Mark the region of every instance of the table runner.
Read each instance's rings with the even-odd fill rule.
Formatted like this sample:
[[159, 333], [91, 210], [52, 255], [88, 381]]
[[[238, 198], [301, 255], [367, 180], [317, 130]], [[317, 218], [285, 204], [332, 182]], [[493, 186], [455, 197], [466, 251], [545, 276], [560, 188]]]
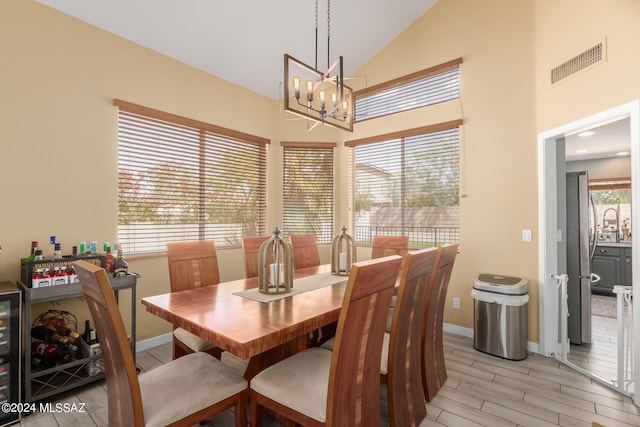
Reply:
[[261, 302], [269, 302], [293, 295], [336, 284], [346, 283], [349, 277], [336, 275], [329, 273], [321, 273], [315, 275], [294, 279], [292, 291], [287, 293], [273, 294], [266, 294], [262, 293], [256, 288], [233, 293], [235, 295]]

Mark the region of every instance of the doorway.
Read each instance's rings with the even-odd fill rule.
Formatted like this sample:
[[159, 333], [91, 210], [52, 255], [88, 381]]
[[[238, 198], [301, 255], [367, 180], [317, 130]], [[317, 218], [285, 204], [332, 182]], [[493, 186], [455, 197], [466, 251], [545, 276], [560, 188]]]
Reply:
[[[563, 253], [563, 243], [566, 236], [562, 235], [563, 228], [558, 219], [563, 217], [558, 211], [563, 204], [559, 198], [565, 196], [558, 191], [558, 183], [564, 179], [564, 145], [557, 142], [564, 141], [567, 136], [592, 128], [628, 118], [631, 146], [631, 179], [633, 183], [640, 183], [640, 101], [634, 101], [542, 133], [538, 135], [539, 223], [539, 241], [540, 353], [549, 357], [557, 357], [562, 348], [559, 330], [559, 315], [561, 308], [557, 275], [565, 272], [559, 270]], [[633, 339], [634, 353], [633, 361], [635, 385], [640, 385], [640, 317], [635, 315], [633, 329]], [[633, 206], [631, 224], [640, 224], [640, 185], [633, 185], [631, 190]], [[640, 272], [640, 253], [634, 251], [631, 261], [632, 272]], [[640, 295], [639, 274], [633, 274], [633, 290]], [[640, 302], [637, 297], [633, 303], [634, 312], [640, 313]], [[634, 403], [640, 407], [640, 393], [634, 393]]]

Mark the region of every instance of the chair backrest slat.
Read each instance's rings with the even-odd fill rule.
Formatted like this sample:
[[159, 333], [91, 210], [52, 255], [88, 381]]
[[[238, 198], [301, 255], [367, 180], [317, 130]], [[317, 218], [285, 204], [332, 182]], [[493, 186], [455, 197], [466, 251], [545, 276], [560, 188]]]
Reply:
[[83, 261], [75, 261], [73, 264], [98, 335], [99, 335], [104, 362], [108, 394], [109, 426], [144, 426], [144, 419], [142, 401], [133, 355], [127, 337], [126, 331], [115, 297], [114, 293], [105, 270], [93, 264]]
[[196, 241], [192, 242], [172, 242], [166, 244], [171, 290], [173, 292], [204, 286], [214, 285], [220, 283], [220, 279], [216, 248], [214, 241]]
[[380, 383], [379, 379], [380, 359], [387, 314], [402, 261], [398, 255], [384, 258], [357, 263], [352, 265], [338, 322], [329, 378], [329, 391], [327, 405], [327, 426], [369, 426], [380, 425], [379, 396]]

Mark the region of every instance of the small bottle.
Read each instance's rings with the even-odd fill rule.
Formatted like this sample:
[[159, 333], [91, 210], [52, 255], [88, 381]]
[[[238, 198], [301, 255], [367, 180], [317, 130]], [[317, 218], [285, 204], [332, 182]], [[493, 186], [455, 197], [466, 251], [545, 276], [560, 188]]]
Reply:
[[113, 274], [114, 272], [115, 263], [115, 259], [112, 253], [110, 245], [106, 247], [105, 262], [105, 269], [108, 274]]
[[58, 259], [62, 259], [61, 244], [59, 243], [55, 243], [54, 246], [53, 259], [56, 260]]
[[38, 248], [38, 242], [36, 241], [32, 241], [31, 244], [31, 250], [30, 254], [27, 258], [27, 260], [31, 261], [35, 260], [35, 252]]
[[35, 252], [35, 259], [36, 261], [40, 260], [44, 260], [43, 254], [41, 249], [36, 249]]
[[83, 241], [81, 241], [79, 245], [80, 249], [79, 255], [80, 253], [81, 255], [85, 253], [86, 248], [85, 247], [85, 242]]
[[114, 270], [114, 276], [117, 277], [122, 277], [127, 275], [128, 269], [128, 264], [125, 260], [123, 256], [121, 246], [118, 250], [117, 255], [115, 259]]

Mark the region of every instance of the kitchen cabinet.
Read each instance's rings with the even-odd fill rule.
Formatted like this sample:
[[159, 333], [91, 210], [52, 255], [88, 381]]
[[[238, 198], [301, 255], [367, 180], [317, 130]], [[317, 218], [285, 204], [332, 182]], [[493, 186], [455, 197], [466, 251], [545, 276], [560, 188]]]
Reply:
[[629, 245], [610, 245], [597, 245], [595, 253], [592, 262], [592, 272], [600, 276], [602, 280], [593, 284], [592, 289], [593, 293], [608, 295], [613, 295], [612, 289], [616, 285], [621, 285], [632, 286], [632, 247]]

